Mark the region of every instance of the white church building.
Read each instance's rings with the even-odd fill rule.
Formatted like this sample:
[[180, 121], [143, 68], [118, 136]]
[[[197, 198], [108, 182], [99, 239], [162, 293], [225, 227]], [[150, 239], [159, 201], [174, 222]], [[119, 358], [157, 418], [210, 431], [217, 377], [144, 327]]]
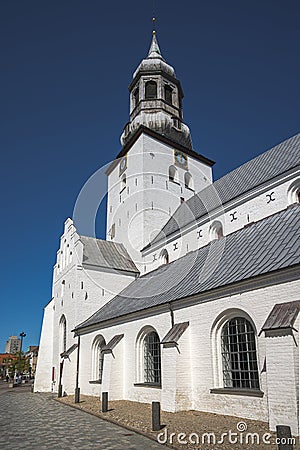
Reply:
[[298, 435], [299, 411], [300, 243], [300, 134], [290, 138], [215, 181], [212, 176], [213, 161], [193, 150], [189, 127], [183, 122], [182, 102], [183, 91], [173, 69], [162, 57], [154, 31], [149, 53], [135, 71], [130, 86], [130, 117], [121, 137], [122, 149], [108, 169], [107, 234], [106, 240], [79, 235], [72, 220], [66, 219], [54, 268], [52, 298], [45, 307], [34, 391], [74, 394], [76, 386], [84, 394], [98, 396], [107, 391], [110, 399], [143, 402], [160, 401], [164, 411], [196, 410], [257, 420], [268, 421], [271, 431], [278, 425], [290, 425], [293, 435]]

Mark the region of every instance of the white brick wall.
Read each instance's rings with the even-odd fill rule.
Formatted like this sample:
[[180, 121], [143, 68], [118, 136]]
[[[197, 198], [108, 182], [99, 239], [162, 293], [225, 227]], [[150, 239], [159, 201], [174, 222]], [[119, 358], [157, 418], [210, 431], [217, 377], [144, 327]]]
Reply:
[[[214, 394], [210, 393], [210, 389], [222, 386], [222, 380], [217, 375], [216, 364], [220, 363], [214, 351], [214, 324], [223, 313], [228, 315], [230, 311], [235, 311], [237, 315], [246, 315], [254, 324], [258, 333], [275, 303], [296, 300], [300, 282], [297, 281], [258, 289], [252, 291], [225, 297], [205, 303], [198, 304], [185, 308], [175, 310], [175, 323], [190, 321], [190, 325], [179, 340], [179, 352], [174, 348], [162, 348], [162, 390], [148, 387], [133, 386], [137, 379], [137, 359], [136, 342], [140, 331], [146, 326], [154, 327], [161, 340], [171, 327], [170, 314], [166, 312], [161, 314], [113, 326], [82, 336], [81, 376], [80, 380], [82, 393], [93, 394], [93, 388], [86, 382], [85, 371], [88, 366], [87, 356], [91, 351], [91, 345], [96, 335], [100, 333], [104, 336], [107, 342], [116, 334], [124, 333], [124, 338], [116, 348], [116, 358], [112, 361], [118, 369], [114, 376], [110, 375], [110, 380], [105, 382], [105, 388], [109, 390], [109, 398], [146, 402], [161, 401], [163, 409], [170, 411], [192, 409], [258, 420], [268, 420], [269, 416], [272, 430], [277, 423], [276, 415], [269, 412], [268, 403], [269, 390], [273, 388], [278, 400], [274, 405], [276, 411], [280, 410], [284, 401], [276, 395], [280, 386], [267, 386], [267, 374], [262, 371], [266, 355], [266, 338], [262, 335], [257, 338], [257, 350], [260, 379], [260, 387], [264, 394], [262, 398], [236, 395]], [[294, 387], [297, 381], [296, 376], [297, 366], [289, 359], [294, 350], [289, 347], [288, 358], [283, 361], [296, 368], [288, 373]], [[294, 425], [295, 401], [290, 409], [285, 408], [286, 422], [296, 431]], [[275, 371], [281, 370], [275, 359]], [[279, 377], [285, 377], [285, 368]], [[294, 396], [294, 391], [289, 390], [289, 395]], [[120, 388], [123, 379], [123, 394]], [[125, 361], [122, 375], [122, 361]]]

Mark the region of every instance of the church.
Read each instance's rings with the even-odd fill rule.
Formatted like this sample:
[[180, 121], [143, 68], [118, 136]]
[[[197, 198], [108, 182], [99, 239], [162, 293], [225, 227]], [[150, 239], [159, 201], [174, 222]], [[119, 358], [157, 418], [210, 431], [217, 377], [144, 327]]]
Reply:
[[182, 106], [183, 90], [174, 70], [162, 56], [154, 31], [149, 53], [138, 66], [129, 85], [130, 116], [121, 137], [122, 149], [107, 169], [107, 228], [106, 241], [77, 233], [75, 220], [66, 219], [54, 267], [52, 298], [45, 307], [34, 391], [39, 392], [56, 392], [60, 395], [77, 393], [98, 396], [107, 391], [110, 400], [125, 400], [148, 403], [159, 400], [163, 411], [195, 410], [269, 422], [270, 431], [278, 425], [289, 425], [294, 435], [298, 435], [299, 411], [300, 243], [300, 133], [288, 139], [215, 181], [212, 176], [213, 161], [193, 149], [190, 130], [184, 122]]

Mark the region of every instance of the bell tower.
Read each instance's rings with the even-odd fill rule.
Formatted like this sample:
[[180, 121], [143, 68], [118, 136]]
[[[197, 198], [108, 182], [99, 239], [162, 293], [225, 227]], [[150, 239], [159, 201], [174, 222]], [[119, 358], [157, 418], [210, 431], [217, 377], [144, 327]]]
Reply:
[[151, 44], [147, 58], [142, 60], [133, 75], [133, 79], [129, 87], [130, 97], [130, 121], [125, 125], [121, 140], [122, 145], [125, 145], [139, 126], [143, 125], [167, 136], [190, 149], [192, 149], [192, 143], [189, 128], [183, 122], [182, 100], [184, 96], [180, 81], [176, 78], [174, 68], [167, 63], [162, 56], [157, 40], [156, 33], [157, 32], [153, 31]]
[[134, 73], [129, 87], [130, 101], [130, 111], [129, 122], [125, 125], [121, 138], [122, 149], [108, 169], [107, 240], [123, 243], [136, 265], [143, 273], [148, 270], [141, 258], [141, 251], [159, 232], [180, 205], [189, 198], [212, 182], [212, 161], [193, 150], [189, 127], [183, 122], [183, 113], [182, 106], [183, 92], [180, 82], [177, 78], [173, 67], [168, 64], [162, 56], [157, 40], [156, 32], [153, 31], [149, 54], [141, 62]]

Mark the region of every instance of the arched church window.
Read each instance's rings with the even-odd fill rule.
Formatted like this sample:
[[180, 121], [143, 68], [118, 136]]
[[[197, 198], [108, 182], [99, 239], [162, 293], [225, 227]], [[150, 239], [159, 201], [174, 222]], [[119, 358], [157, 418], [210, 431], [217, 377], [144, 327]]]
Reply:
[[219, 221], [214, 221], [210, 227], [210, 236], [211, 240], [218, 240], [222, 238], [224, 236], [223, 231], [223, 226], [221, 222]]
[[60, 347], [60, 353], [65, 352], [67, 349], [67, 328], [65, 315], [62, 315], [60, 319], [59, 326]]
[[169, 168], [169, 181], [176, 182], [178, 182], [178, 172], [175, 166], [171, 165]]
[[184, 176], [184, 179], [185, 187], [188, 189], [194, 190], [193, 180], [192, 175], [188, 172], [186, 172]]
[[173, 102], [172, 101], [172, 96], [173, 92], [172, 88], [168, 85], [165, 85], [164, 90], [164, 94], [166, 102], [170, 104], [171, 106]]
[[92, 347], [92, 371], [93, 381], [97, 381], [101, 383], [102, 383], [103, 374], [104, 360], [104, 355], [102, 351], [103, 348], [106, 344], [104, 337], [102, 335], [98, 335], [94, 340]]
[[245, 317], [235, 317], [226, 322], [222, 330], [221, 337], [221, 347], [223, 370], [223, 380], [225, 388], [259, 389], [259, 380], [256, 347], [256, 338], [254, 329], [250, 322]]
[[157, 83], [154, 81], [147, 81], [145, 87], [145, 99], [156, 99], [157, 97]]
[[143, 343], [144, 368], [144, 383], [159, 384], [161, 383], [161, 361], [160, 342], [158, 334], [154, 331], [150, 331], [145, 337]]
[[167, 250], [165, 249], [163, 250], [162, 251], [160, 255], [160, 260], [162, 264], [168, 264], [169, 262], [169, 255]]

